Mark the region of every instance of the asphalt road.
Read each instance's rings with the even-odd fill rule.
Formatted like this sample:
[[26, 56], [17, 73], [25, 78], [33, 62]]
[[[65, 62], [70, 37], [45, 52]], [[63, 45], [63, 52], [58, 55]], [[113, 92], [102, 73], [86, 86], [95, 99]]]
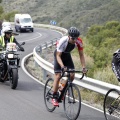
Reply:
[[[60, 104], [60, 107], [56, 109], [53, 113], [48, 112], [45, 107], [44, 102], [43, 96], [44, 86], [40, 84], [31, 78], [27, 75], [25, 73], [22, 69], [21, 67], [19, 70], [19, 75], [18, 88], [17, 86], [16, 90], [12, 90], [9, 85], [9, 82], [1, 83], [0, 84], [0, 120], [66, 120], [66, 117], [64, 113], [63, 106], [64, 105]], [[25, 56], [33, 51], [33, 49], [36, 45], [44, 43], [46, 41], [52, 40], [53, 39], [58, 38], [62, 35], [59, 33], [51, 30], [43, 29], [38, 29], [36, 28], [34, 32], [35, 33], [20, 33], [20, 35], [18, 36], [16, 36], [17, 41], [20, 42], [24, 41], [26, 42], [25, 46], [24, 44], [25, 52], [21, 52], [21, 56], [20, 54], [21, 59]], [[105, 120], [103, 113], [92, 108], [82, 105], [81, 110], [80, 116], [79, 116], [78, 120]]]

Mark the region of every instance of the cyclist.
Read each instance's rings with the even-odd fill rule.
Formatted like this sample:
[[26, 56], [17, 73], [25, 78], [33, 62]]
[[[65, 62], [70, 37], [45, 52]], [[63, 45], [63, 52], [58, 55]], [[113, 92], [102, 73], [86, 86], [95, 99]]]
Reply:
[[[81, 64], [82, 64], [83, 72], [86, 73], [87, 71], [85, 64], [85, 60], [83, 52], [83, 45], [82, 40], [83, 39], [79, 38], [80, 34], [79, 30], [75, 27], [70, 27], [70, 29], [68, 31], [68, 36], [65, 36], [60, 39], [57, 43], [57, 47], [55, 51], [54, 52], [54, 74], [55, 72], [54, 76], [53, 91], [53, 95], [52, 104], [55, 106], [59, 106], [58, 101], [57, 103], [57, 99], [58, 93], [57, 94], [59, 82], [61, 76], [61, 72], [67, 70], [67, 68], [73, 69], [75, 68], [74, 65], [70, 52], [76, 47], [78, 48], [79, 55]], [[71, 80], [74, 80], [74, 73], [71, 73]]]
[[116, 76], [119, 82], [120, 82], [120, 49], [118, 49], [115, 53], [114, 51], [112, 62], [112, 69]]

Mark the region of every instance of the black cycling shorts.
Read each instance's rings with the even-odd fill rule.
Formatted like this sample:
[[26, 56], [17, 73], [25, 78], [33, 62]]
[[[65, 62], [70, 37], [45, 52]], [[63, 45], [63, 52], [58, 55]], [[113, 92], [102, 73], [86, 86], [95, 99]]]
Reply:
[[[62, 61], [65, 67], [66, 66], [67, 68], [74, 69], [75, 68], [74, 65], [72, 58], [70, 53], [65, 53], [63, 52], [61, 56]], [[61, 73], [61, 67], [57, 61], [56, 56], [57, 49], [56, 51], [55, 49], [54, 54], [54, 72], [57, 73]]]

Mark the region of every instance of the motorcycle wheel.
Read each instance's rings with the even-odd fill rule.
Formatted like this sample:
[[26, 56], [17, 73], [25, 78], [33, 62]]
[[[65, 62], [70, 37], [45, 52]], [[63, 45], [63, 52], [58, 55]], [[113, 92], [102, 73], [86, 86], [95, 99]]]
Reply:
[[18, 70], [16, 69], [12, 69], [10, 73], [10, 83], [11, 89], [16, 89], [18, 82]]

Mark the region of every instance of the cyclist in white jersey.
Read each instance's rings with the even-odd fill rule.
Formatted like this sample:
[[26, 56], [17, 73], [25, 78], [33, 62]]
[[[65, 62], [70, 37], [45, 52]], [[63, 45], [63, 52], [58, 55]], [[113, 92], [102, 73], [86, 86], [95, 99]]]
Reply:
[[[67, 68], [74, 69], [75, 69], [74, 65], [71, 55], [70, 51], [71, 52], [76, 46], [78, 49], [79, 55], [81, 64], [83, 69], [83, 72], [86, 73], [87, 71], [85, 64], [85, 60], [83, 52], [83, 44], [81, 38], [79, 38], [80, 33], [78, 29], [75, 27], [71, 27], [68, 31], [68, 36], [65, 36], [60, 39], [57, 43], [57, 47], [55, 51], [54, 52], [54, 74], [55, 72], [54, 76], [53, 91], [53, 97], [52, 102], [54, 106], [59, 106], [58, 102], [57, 101], [57, 94], [59, 82], [61, 75], [61, 71], [63, 71], [67, 70]], [[76, 74], [72, 73], [71, 74], [71, 79], [74, 80], [74, 75]]]

